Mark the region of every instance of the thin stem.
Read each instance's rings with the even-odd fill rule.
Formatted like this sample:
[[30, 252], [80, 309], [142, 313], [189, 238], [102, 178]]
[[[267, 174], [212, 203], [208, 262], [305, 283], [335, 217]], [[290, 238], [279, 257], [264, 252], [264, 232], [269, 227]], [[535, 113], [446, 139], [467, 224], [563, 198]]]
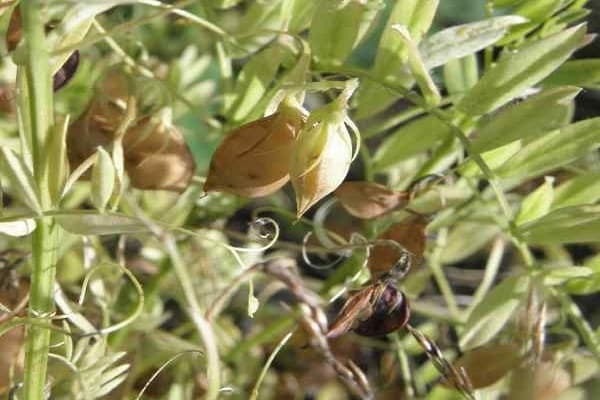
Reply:
[[[33, 173], [37, 185], [39, 201], [44, 211], [52, 207], [49, 187], [48, 171], [52, 166], [47, 165], [46, 146], [46, 139], [53, 122], [52, 81], [42, 15], [44, 2], [39, 0], [21, 1], [22, 23], [26, 48], [24, 66], [26, 81], [26, 92], [19, 94], [27, 99], [29, 123], [25, 125], [30, 131], [21, 136], [31, 138], [29, 151], [33, 157]], [[50, 338], [51, 331], [41, 325], [49, 323], [54, 311], [53, 295], [59, 233], [59, 228], [52, 217], [42, 217], [39, 221], [32, 237], [32, 257], [33, 261], [30, 292], [29, 317], [41, 323], [32, 325], [28, 328], [25, 347], [25, 357], [24, 398], [31, 400], [40, 400], [44, 399]]]
[[484, 276], [480, 284], [474, 294], [470, 305], [466, 313], [467, 317], [471, 313], [475, 306], [485, 297], [492, 285], [496, 277], [500, 267], [506, 244], [502, 238], [497, 238], [494, 242], [486, 264]]
[[448, 232], [447, 228], [442, 228], [438, 233], [437, 243], [430, 260], [430, 269], [446, 303], [451, 316], [454, 318], [460, 319], [461, 313], [454, 294], [450, 285], [442, 269], [441, 260], [441, 254], [446, 242]]
[[293, 331], [285, 335], [281, 341], [277, 345], [267, 360], [261, 371], [261, 372], [252, 390], [250, 400], [256, 400], [258, 397], [260, 387], [270, 367], [276, 356], [291, 337], [293, 335]]
[[206, 354], [208, 387], [205, 399], [210, 400], [214, 400], [218, 398], [220, 386], [219, 356], [215, 336], [209, 321], [204, 316], [204, 314], [197, 299], [191, 278], [177, 248], [174, 238], [170, 235], [165, 236], [165, 246], [171, 260], [175, 274], [183, 291], [184, 296], [189, 309], [190, 316], [203, 342]]

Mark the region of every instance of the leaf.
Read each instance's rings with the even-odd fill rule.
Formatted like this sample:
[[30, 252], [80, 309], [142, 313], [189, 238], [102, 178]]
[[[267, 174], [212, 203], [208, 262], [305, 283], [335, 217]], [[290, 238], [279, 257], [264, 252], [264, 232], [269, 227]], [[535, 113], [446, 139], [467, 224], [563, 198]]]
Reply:
[[401, 25], [395, 25], [391, 27], [402, 36], [401, 37], [405, 42], [405, 46], [407, 53], [408, 65], [428, 105], [433, 106], [437, 105], [441, 100], [441, 96], [437, 88], [422, 59], [422, 57], [416, 44], [411, 37], [410, 33], [406, 27]]
[[29, 235], [30, 233], [34, 231], [36, 227], [36, 223], [34, 219], [19, 219], [21, 220], [12, 221], [0, 222], [0, 234], [4, 234], [10, 236], [17, 237], [21, 237]]
[[358, 218], [369, 219], [378, 217], [407, 204], [409, 200], [409, 194], [406, 192], [399, 192], [391, 190], [382, 185], [371, 182], [361, 181], [354, 181], [352, 182], [345, 182], [336, 190], [335, 195], [347, 212]]
[[100, 214], [85, 214], [81, 214], [61, 215], [55, 216], [56, 221], [67, 231], [75, 234], [84, 235], [106, 235], [117, 234], [140, 233], [149, 231], [144, 223], [132, 217]]
[[556, 209], [543, 217], [525, 224], [519, 227], [518, 231], [521, 236], [527, 243], [538, 244], [584, 243], [587, 242], [596, 242], [600, 241], [600, 206], [594, 205], [583, 205], [579, 206], [573, 206]]
[[91, 187], [91, 198], [94, 205], [100, 212], [104, 212], [106, 206], [112, 195], [115, 184], [115, 169], [111, 157], [102, 147], [98, 147], [97, 152], [98, 156], [95, 164], [92, 170]]
[[515, 224], [518, 226], [541, 217], [542, 217], [549, 212], [554, 196], [553, 177], [545, 177], [545, 183], [541, 185], [524, 199], [521, 205], [521, 208], [515, 219]]
[[493, 117], [481, 124], [477, 131], [477, 136], [472, 142], [473, 150], [480, 153], [505, 145], [519, 139], [532, 140], [549, 131], [563, 126], [568, 123], [572, 113], [572, 101], [580, 91], [579, 88], [567, 86], [547, 90], [537, 94], [518, 104], [506, 107]]
[[600, 172], [589, 172], [579, 175], [564, 182], [556, 188], [555, 193], [554, 200], [552, 204], [552, 209], [562, 208], [563, 207], [596, 203], [600, 198]]
[[[401, 85], [408, 88], [415, 82], [406, 68], [407, 56], [404, 40], [390, 27], [397, 24], [407, 27], [413, 42], [418, 43], [431, 26], [440, 0], [405, 0], [396, 2], [388, 19], [382, 34], [375, 59], [372, 73], [380, 79]], [[388, 107], [398, 96], [392, 93], [377, 83], [368, 80], [361, 83], [357, 96], [358, 106], [356, 114], [357, 118], [364, 118], [372, 115]]]
[[463, 368], [471, 383], [474, 390], [492, 385], [504, 377], [522, 362], [524, 358], [520, 353], [519, 346], [513, 343], [500, 344], [498, 343], [493, 343], [477, 347], [467, 351], [457, 360], [452, 364], [458, 369]]
[[[523, 147], [520, 140], [517, 140], [510, 143], [482, 153], [481, 156], [490, 169], [494, 170], [497, 169], [509, 160]], [[478, 165], [471, 159], [467, 159], [459, 168], [460, 173], [464, 176], [469, 177], [474, 177], [482, 174]]]
[[2, 146], [0, 148], [0, 162], [8, 180], [15, 191], [15, 194], [34, 212], [41, 214], [42, 208], [38, 199], [36, 186], [31, 172], [22, 158], [18, 156], [9, 148]]
[[432, 147], [437, 143], [448, 138], [451, 133], [450, 128], [434, 116], [426, 116], [411, 122], [403, 126], [388, 136], [378, 148], [373, 157], [373, 169], [376, 171], [382, 171], [410, 157], [427, 150]]
[[523, 178], [538, 175], [570, 163], [600, 147], [600, 118], [594, 118], [575, 123], [549, 133], [531, 142], [525, 146], [497, 170], [499, 176], [505, 178]]
[[260, 197], [269, 195], [280, 189], [289, 179], [290, 164], [295, 140], [304, 122], [304, 114], [297, 108], [283, 104], [276, 113], [244, 125], [236, 129], [227, 136], [214, 153], [210, 164], [208, 176], [204, 188], [205, 192], [216, 191], [221, 191], [248, 197]]
[[482, 115], [499, 107], [520, 95], [527, 89], [538, 83], [563, 63], [574, 51], [585, 43], [585, 33], [586, 29], [583, 24], [523, 46], [516, 51], [503, 53], [496, 65], [483, 75], [479, 82], [465, 95], [457, 105], [457, 109], [469, 115]]
[[504, 36], [510, 26], [527, 22], [526, 18], [516, 15], [495, 17], [484, 20], [466, 24], [453, 26], [442, 30], [424, 39], [419, 46], [419, 51], [427, 69], [431, 69], [444, 64], [453, 59], [461, 58], [479, 51], [491, 45]]
[[352, 158], [352, 143], [348, 132], [343, 124], [320, 122], [313, 127], [302, 131], [295, 144], [290, 171], [291, 181], [296, 194], [297, 216], [301, 216], [314, 204], [337, 188], [343, 181], [349, 169]]
[[48, 140], [47, 149], [48, 165], [52, 166], [48, 172], [48, 183], [51, 197], [55, 202], [59, 199], [65, 182], [67, 177], [67, 169], [68, 161], [66, 153], [66, 137], [70, 120], [68, 116], [66, 118], [57, 120], [53, 131]]
[[553, 86], [570, 85], [582, 87], [594, 87], [600, 84], [600, 59], [580, 59], [567, 61], [545, 79], [542, 83], [545, 86]]
[[556, 286], [564, 284], [574, 280], [591, 277], [594, 273], [593, 269], [583, 266], [572, 266], [568, 267], [562, 267], [552, 268], [548, 270], [544, 270], [542, 273], [544, 286]]
[[308, 41], [313, 55], [318, 64], [342, 65], [363, 37], [377, 13], [383, 6], [383, 0], [331, 0], [321, 4], [319, 14], [313, 18], [308, 37]]
[[477, 304], [469, 316], [467, 320], [459, 342], [461, 349], [466, 350], [480, 346], [488, 342], [496, 336], [502, 329], [513, 315], [518, 305], [526, 294], [529, 283], [529, 277], [525, 275], [516, 275], [508, 278], [492, 289], [479, 304]]
[[388, 244], [378, 244], [373, 247], [367, 265], [373, 278], [375, 278], [390, 272], [402, 259], [401, 247], [410, 253], [412, 266], [416, 268], [421, 261], [425, 250], [426, 242], [425, 230], [427, 226], [427, 222], [425, 218], [419, 215], [411, 216], [400, 222], [392, 225], [382, 234], [378, 238], [378, 240], [389, 240], [398, 244], [398, 247]]
[[462, 58], [450, 60], [444, 65], [443, 74], [446, 88], [451, 95], [462, 94], [466, 92], [475, 85], [479, 78], [479, 74], [477, 62], [477, 58], [472, 54]]
[[456, 263], [474, 254], [485, 246], [502, 231], [497, 225], [486, 224], [464, 221], [460, 221], [452, 228], [446, 241], [446, 245], [442, 250], [441, 255], [441, 259], [444, 264]]

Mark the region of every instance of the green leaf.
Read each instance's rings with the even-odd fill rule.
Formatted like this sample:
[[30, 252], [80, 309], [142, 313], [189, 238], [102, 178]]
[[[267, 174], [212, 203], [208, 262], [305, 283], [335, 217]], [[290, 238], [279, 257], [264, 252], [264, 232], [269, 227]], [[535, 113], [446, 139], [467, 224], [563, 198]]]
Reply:
[[7, 147], [2, 146], [0, 149], [0, 162], [8, 180], [13, 188], [17, 197], [33, 211], [40, 214], [42, 209], [37, 194], [36, 186], [31, 172], [24, 160]]
[[572, 266], [568, 267], [560, 267], [542, 271], [543, 278], [543, 282], [544, 286], [556, 286], [561, 285], [567, 283], [572, 280], [577, 280], [583, 278], [588, 278], [592, 276], [594, 272], [592, 269], [584, 266]]
[[318, 63], [329, 65], [342, 65], [363, 37], [377, 13], [383, 6], [382, 0], [330, 0], [321, 4], [319, 11], [313, 19], [310, 29], [308, 39], [313, 56]]
[[554, 209], [570, 206], [596, 203], [600, 198], [600, 172], [587, 172], [585, 173], [570, 179], [558, 186], [555, 191], [555, 197], [551, 207]]
[[568, 123], [572, 113], [572, 100], [580, 92], [579, 88], [567, 86], [547, 90], [537, 94], [520, 103], [505, 108], [492, 118], [481, 123], [477, 131], [477, 136], [472, 142], [473, 150], [480, 153], [502, 146], [518, 139], [531, 139], [537, 137], [546, 132], [561, 127]]
[[459, 222], [453, 227], [448, 236], [446, 245], [441, 252], [441, 261], [445, 264], [454, 263], [466, 258], [480, 250], [502, 231], [498, 226], [494, 225], [471, 222]]
[[98, 235], [138, 233], [147, 232], [148, 228], [139, 220], [131, 217], [99, 214], [74, 214], [70, 215], [59, 215], [55, 217], [56, 221], [67, 231], [75, 234], [84, 235]]
[[497, 170], [499, 176], [505, 178], [524, 178], [541, 174], [574, 161], [599, 147], [600, 147], [600, 118], [594, 118], [575, 123], [549, 133], [537, 139], [526, 145], [517, 153]]
[[[404, 41], [391, 27], [395, 25], [406, 26], [414, 42], [418, 43], [431, 26], [440, 0], [405, 0], [395, 2], [394, 7], [384, 29], [379, 44], [372, 73], [383, 81], [388, 81], [406, 87], [412, 86], [414, 81], [405, 65], [407, 61], [407, 52]], [[364, 118], [387, 108], [398, 96], [377, 83], [370, 81], [363, 81], [357, 94], [358, 107], [356, 113], [357, 118]]]
[[426, 66], [429, 69], [445, 64], [450, 60], [464, 57], [477, 52], [491, 45], [504, 36], [510, 26], [523, 23], [527, 21], [524, 17], [512, 15], [496, 17], [480, 21], [451, 27], [440, 31], [424, 39], [419, 46], [419, 50]]
[[434, 116], [427, 116], [418, 119], [403, 126], [389, 136], [378, 148], [373, 158], [373, 166], [374, 170], [380, 171], [390, 167], [399, 162], [424, 151], [432, 147], [437, 143], [448, 138], [451, 132], [449, 127]]
[[441, 96], [437, 88], [422, 59], [416, 44], [411, 37], [409, 32], [405, 26], [399, 25], [395, 25], [391, 27], [397, 32], [404, 41], [407, 52], [408, 64], [413, 75], [428, 105], [433, 106], [437, 105], [441, 100]]
[[[488, 166], [493, 170], [501, 166], [522, 148], [521, 141], [517, 140], [503, 146], [482, 153], [481, 156]], [[458, 168], [462, 176], [473, 177], [481, 175], [481, 171], [476, 163], [471, 159], [469, 159]]]
[[463, 94], [475, 85], [478, 79], [479, 71], [478, 72], [477, 58], [472, 54], [462, 58], [451, 60], [444, 65], [443, 73], [445, 85], [450, 95]]
[[526, 45], [517, 50], [504, 52], [495, 66], [485, 73], [478, 83], [462, 99], [456, 107], [461, 111], [470, 115], [482, 115], [499, 107], [520, 95], [527, 89], [538, 83], [563, 63], [574, 51], [585, 43], [585, 36], [586, 28], [583, 24]]
[[56, 203], [59, 199], [67, 176], [68, 162], [66, 151], [66, 137], [70, 120], [68, 116], [57, 122], [48, 141], [47, 146], [48, 165], [52, 166], [48, 172], [48, 184], [51, 197]]
[[472, 348], [483, 345], [495, 337], [502, 329], [513, 315], [517, 307], [527, 292], [530, 280], [528, 276], [524, 275], [520, 275], [507, 278], [501, 283], [492, 289], [482, 301], [476, 305], [467, 320], [459, 342], [462, 351]]
[[522, 203], [521, 208], [515, 219], [515, 224], [518, 226], [546, 215], [549, 211], [554, 197], [553, 177], [545, 177], [545, 183], [543, 184], [525, 198]]
[[98, 147], [97, 152], [98, 156], [92, 170], [91, 185], [91, 199], [93, 204], [100, 212], [104, 212], [106, 206], [112, 195], [115, 184], [115, 168], [112, 160], [110, 156], [102, 147]]
[[12, 221], [0, 222], [0, 234], [16, 237], [20, 237], [28, 235], [35, 230], [36, 226], [35, 220], [31, 219], [19, 219], [21, 220]]
[[600, 59], [580, 59], [566, 62], [544, 80], [542, 84], [546, 86], [550, 86], [571, 85], [583, 87], [593, 87], [600, 84]]
[[543, 217], [530, 222], [519, 227], [518, 231], [522, 238], [528, 243], [541, 244], [549, 244], [572, 243], [595, 242], [600, 241], [600, 206], [596, 205], [584, 205], [578, 206], [565, 207], [555, 210]]

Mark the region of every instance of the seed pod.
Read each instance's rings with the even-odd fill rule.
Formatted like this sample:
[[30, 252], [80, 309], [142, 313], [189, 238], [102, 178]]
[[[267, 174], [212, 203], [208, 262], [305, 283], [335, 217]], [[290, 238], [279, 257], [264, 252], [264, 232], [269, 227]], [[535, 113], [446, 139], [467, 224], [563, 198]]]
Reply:
[[371, 182], [359, 181], [345, 182], [334, 193], [346, 211], [357, 218], [368, 219], [375, 218], [385, 214], [399, 207], [405, 206], [409, 200], [409, 194], [406, 192], [399, 192], [391, 190], [382, 185]]
[[510, 342], [509, 344], [490, 344], [475, 348], [466, 352], [464, 355], [454, 362], [454, 366], [458, 369], [463, 368], [468, 377], [474, 389], [478, 389], [490, 386], [498, 381], [519, 365], [524, 360], [519, 351], [519, 346]]
[[401, 328], [405, 326], [409, 319], [410, 313], [408, 301], [402, 292], [397, 289], [392, 282], [378, 282], [355, 293], [345, 303], [327, 334], [327, 338], [335, 338], [352, 329], [358, 334], [364, 336], [382, 336]]
[[407, 324], [410, 317], [410, 310], [408, 300], [403, 293], [396, 288], [393, 283], [387, 283], [384, 288], [382, 293], [373, 301], [372, 308], [372, 313], [370, 317], [360, 322], [355, 329], [356, 333], [363, 336], [382, 336], [392, 332], [403, 327]]
[[[57, 72], [53, 75], [53, 90], [56, 92], [66, 85], [72, 78], [77, 70], [79, 65], [79, 51], [75, 50]], [[6, 46], [9, 52], [15, 50], [22, 38], [22, 27], [20, 7], [16, 6], [11, 15], [6, 35]]]
[[534, 400], [545, 400], [558, 398], [560, 394], [570, 387], [572, 383], [572, 380], [570, 374], [560, 366], [552, 362], [548, 361], [538, 365], [535, 372], [535, 391]]
[[[415, 215], [393, 225], [378, 238], [380, 239], [393, 240], [411, 253], [410, 258], [411, 265], [418, 265], [422, 259], [425, 248], [426, 241], [425, 230], [427, 222], [423, 216]], [[376, 245], [372, 252], [368, 262], [368, 267], [373, 277], [378, 277], [388, 273], [402, 260], [402, 252], [398, 249], [389, 245]]]
[[289, 181], [290, 160], [292, 156], [293, 146], [298, 132], [304, 124], [304, 115], [298, 107], [282, 103], [276, 113], [244, 125], [236, 129], [228, 135], [215, 152], [210, 163], [209, 172], [204, 188], [205, 192], [214, 191], [222, 191], [248, 197], [261, 197], [274, 193]]

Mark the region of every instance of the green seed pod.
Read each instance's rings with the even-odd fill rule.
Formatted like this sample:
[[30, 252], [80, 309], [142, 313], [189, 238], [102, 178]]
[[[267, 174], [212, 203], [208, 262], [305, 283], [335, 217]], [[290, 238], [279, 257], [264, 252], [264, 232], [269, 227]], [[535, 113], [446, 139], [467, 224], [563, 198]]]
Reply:
[[377, 13], [382, 7], [382, 0], [337, 0], [325, 2], [324, 6], [313, 19], [309, 34], [309, 43], [315, 60], [319, 63], [327, 65], [340, 65], [344, 62], [366, 33]]

